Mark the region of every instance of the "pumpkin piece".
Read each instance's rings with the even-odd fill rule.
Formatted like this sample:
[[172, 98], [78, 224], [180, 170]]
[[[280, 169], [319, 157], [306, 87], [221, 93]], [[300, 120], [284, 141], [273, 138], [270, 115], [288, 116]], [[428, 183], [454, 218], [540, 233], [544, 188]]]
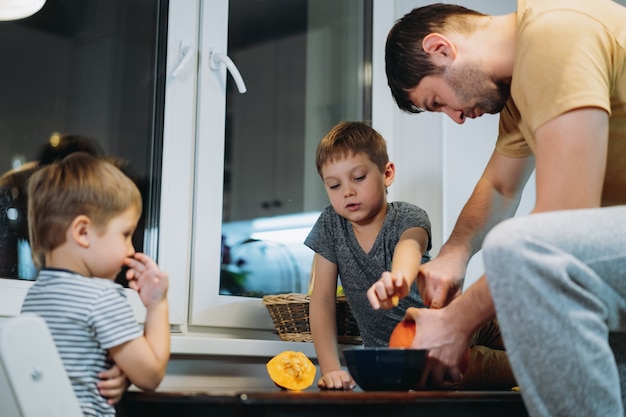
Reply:
[[316, 367], [304, 353], [292, 351], [284, 351], [273, 357], [266, 365], [269, 376], [276, 385], [283, 389], [298, 391], [303, 390], [311, 386], [315, 380], [316, 372]]
[[394, 294], [391, 298], [392, 305], [395, 307], [397, 307], [399, 304], [399, 296], [395, 295]]
[[391, 333], [389, 341], [389, 347], [394, 348], [409, 348], [412, 343], [416, 333], [416, 323], [412, 320], [406, 319], [399, 322]]

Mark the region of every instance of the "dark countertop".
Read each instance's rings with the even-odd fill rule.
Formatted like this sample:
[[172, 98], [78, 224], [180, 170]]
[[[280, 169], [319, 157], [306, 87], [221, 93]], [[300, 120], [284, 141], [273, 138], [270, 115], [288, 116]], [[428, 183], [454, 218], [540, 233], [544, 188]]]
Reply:
[[322, 416], [326, 417], [358, 415], [360, 417], [375, 416], [382, 417], [392, 416], [397, 417], [450, 417], [454, 416], [475, 417], [515, 417], [528, 415], [518, 392], [508, 391], [421, 391], [399, 392], [327, 391], [312, 389], [298, 392], [277, 390], [267, 391], [212, 394], [204, 392], [148, 392], [128, 391], [118, 407], [118, 417], [139, 416], [147, 415], [151, 417], [166, 416], [186, 417], [199, 416]]

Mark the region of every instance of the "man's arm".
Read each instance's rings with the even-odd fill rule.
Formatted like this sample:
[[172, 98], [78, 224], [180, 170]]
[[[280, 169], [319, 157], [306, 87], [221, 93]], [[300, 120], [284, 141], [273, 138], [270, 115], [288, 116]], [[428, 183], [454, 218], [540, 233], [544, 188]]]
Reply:
[[[587, 108], [571, 111], [548, 122], [537, 130], [536, 168], [537, 194], [534, 212], [592, 207], [600, 207], [608, 144], [608, 115], [603, 109]], [[496, 314], [488, 284], [484, 275], [463, 294], [441, 310], [410, 309], [406, 315], [415, 319], [419, 330], [412, 347], [430, 347], [430, 364], [425, 376], [440, 384], [447, 378], [454, 380], [460, 376], [458, 365], [472, 333]]]
[[418, 349], [429, 349], [429, 359], [421, 383], [422, 387], [426, 387], [432, 384], [436, 386], [444, 386], [461, 378], [460, 364], [463, 356], [467, 351], [472, 335], [481, 327], [495, 316], [495, 310], [487, 282], [484, 275], [466, 291], [442, 309], [423, 309], [411, 308], [407, 310], [406, 317], [416, 322], [417, 331], [411, 347]]
[[451, 234], [435, 259], [421, 266], [417, 282], [418, 289], [426, 305], [436, 309], [446, 305], [461, 293], [467, 264], [472, 256], [478, 251], [487, 232], [497, 223], [513, 215], [519, 204], [521, 193], [534, 167], [533, 157], [519, 158], [511, 158], [494, 151], [472, 194], [462, 210]]
[[608, 115], [605, 110], [597, 108], [583, 108], [566, 113], [548, 122], [539, 128], [536, 133], [537, 148], [536, 153], [536, 182], [537, 194], [535, 212], [570, 209], [600, 207], [605, 173], [608, 144]]

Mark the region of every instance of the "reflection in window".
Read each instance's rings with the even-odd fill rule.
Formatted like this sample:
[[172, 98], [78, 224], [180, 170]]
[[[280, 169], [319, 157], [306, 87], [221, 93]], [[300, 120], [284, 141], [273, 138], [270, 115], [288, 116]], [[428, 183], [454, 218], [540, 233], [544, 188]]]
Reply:
[[270, 294], [307, 291], [313, 252], [302, 243], [320, 212], [329, 203], [314, 164], [315, 149], [322, 137], [339, 121], [371, 119], [370, 91], [371, 37], [371, 1], [355, 0], [276, 0], [257, 2], [229, 0], [228, 54], [237, 66], [249, 91], [240, 95], [232, 80], [228, 77], [224, 169], [222, 251], [220, 294], [259, 297]]
[[31, 279], [36, 275], [31, 262], [27, 236], [25, 186], [30, 173], [41, 165], [75, 151], [83, 151], [111, 158], [138, 183], [144, 198], [144, 214], [134, 238], [136, 248], [156, 257], [156, 236], [147, 230], [158, 230], [159, 185], [162, 133], [162, 117], [164, 81], [161, 75], [165, 60], [165, 34], [162, 30], [167, 20], [167, 1], [139, 0], [48, 0], [43, 8], [30, 18], [11, 22], [0, 22], [0, 46], [4, 57], [0, 73], [0, 99], [2, 150], [0, 160], [0, 278]]

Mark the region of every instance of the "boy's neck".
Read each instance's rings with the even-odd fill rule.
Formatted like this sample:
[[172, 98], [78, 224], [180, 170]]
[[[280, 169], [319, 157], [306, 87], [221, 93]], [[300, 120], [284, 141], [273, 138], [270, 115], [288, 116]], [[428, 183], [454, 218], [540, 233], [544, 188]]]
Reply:
[[351, 222], [353, 232], [360, 246], [365, 253], [369, 253], [375, 242], [377, 237], [381, 230], [385, 220], [388, 204], [386, 201], [382, 209], [373, 217], [364, 222]]
[[45, 254], [45, 267], [50, 268], [68, 270], [79, 274], [86, 277], [91, 276], [90, 272], [83, 261], [81, 256], [76, 252], [75, 248], [72, 248], [66, 243]]

